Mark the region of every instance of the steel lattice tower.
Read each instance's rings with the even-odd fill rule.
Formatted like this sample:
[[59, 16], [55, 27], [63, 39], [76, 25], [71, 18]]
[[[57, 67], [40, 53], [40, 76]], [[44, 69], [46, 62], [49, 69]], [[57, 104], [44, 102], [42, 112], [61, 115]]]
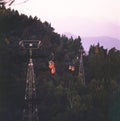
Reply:
[[83, 85], [84, 84], [85, 86], [85, 79], [84, 70], [83, 57], [83, 49], [81, 49], [80, 52], [79, 67], [78, 77], [81, 79]]
[[31, 57], [28, 64], [27, 75], [26, 82], [25, 97], [25, 106], [23, 112], [23, 120], [21, 121], [38, 121], [38, 110], [36, 102], [36, 89], [35, 82], [34, 73], [34, 69], [32, 59]]
[[[25, 92], [25, 103], [23, 111], [23, 116], [22, 121], [39, 121], [38, 114], [38, 110], [36, 98], [36, 88], [35, 77], [34, 70], [34, 66], [32, 58], [32, 49], [35, 49], [39, 47], [40, 42], [39, 41], [37, 45], [34, 40], [33, 42], [31, 41], [22, 41], [21, 40], [20, 45], [26, 49], [30, 49], [29, 50], [30, 57], [27, 69], [26, 85]], [[34, 46], [38, 45], [37, 46], [37, 47]]]

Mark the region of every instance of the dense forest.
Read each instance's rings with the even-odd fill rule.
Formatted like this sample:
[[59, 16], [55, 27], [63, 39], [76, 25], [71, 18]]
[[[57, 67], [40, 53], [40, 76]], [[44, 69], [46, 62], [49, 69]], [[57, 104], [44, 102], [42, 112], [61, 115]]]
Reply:
[[[84, 67], [85, 81], [85, 85], [83, 85], [81, 79], [78, 75], [79, 62], [80, 54], [80, 48], [84, 49], [80, 36], [74, 39], [72, 37], [68, 39], [65, 35], [61, 35], [55, 32], [53, 27], [47, 21], [43, 22], [39, 19], [37, 17], [27, 16], [23, 14], [19, 14], [18, 11], [7, 9], [4, 7], [0, 7], [0, 121], [22, 121], [22, 112], [24, 103], [25, 87], [26, 80], [27, 66], [29, 59], [29, 55], [27, 50], [24, 50], [19, 47], [19, 42], [22, 40], [41, 40], [42, 46], [37, 50], [33, 50], [33, 58], [35, 74], [36, 85], [37, 91], [37, 99], [39, 114], [39, 121], [119, 121], [120, 119], [120, 81], [120, 51], [115, 48], [111, 48], [110, 50], [104, 49], [104, 47], [98, 43], [97, 45], [91, 45], [88, 53], [84, 52], [83, 61]], [[54, 53], [54, 59], [56, 70], [55, 74], [51, 74], [48, 65], [49, 60], [52, 58], [52, 53]], [[68, 68], [70, 64], [75, 65], [75, 72], [70, 72]], [[68, 88], [70, 79], [73, 81], [72, 88], [70, 89]], [[71, 99], [67, 97], [71, 96]]]

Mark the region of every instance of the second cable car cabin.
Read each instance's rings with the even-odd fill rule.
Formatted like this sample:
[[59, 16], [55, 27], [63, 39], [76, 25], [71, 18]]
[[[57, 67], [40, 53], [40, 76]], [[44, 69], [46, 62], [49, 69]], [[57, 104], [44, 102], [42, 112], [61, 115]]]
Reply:
[[75, 66], [69, 65], [69, 70], [71, 71], [75, 71]]

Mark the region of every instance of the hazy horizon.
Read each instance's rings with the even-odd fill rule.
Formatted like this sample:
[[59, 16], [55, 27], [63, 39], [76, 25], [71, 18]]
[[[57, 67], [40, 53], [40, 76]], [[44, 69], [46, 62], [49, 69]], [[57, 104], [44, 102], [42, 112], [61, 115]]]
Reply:
[[20, 0], [16, 0], [12, 6], [10, 7], [13, 9], [18, 10], [19, 13], [21, 13], [25, 14], [29, 16], [32, 15], [33, 17], [36, 16], [43, 22], [46, 21], [50, 23], [57, 33], [62, 34], [66, 32], [71, 33], [74, 35], [78, 35], [83, 37], [86, 36], [108, 36], [116, 38], [120, 40], [120, 15], [119, 13], [120, 9], [119, 4], [120, 6], [120, 1], [118, 0], [90, 0], [92, 1], [86, 0], [64, 0], [58, 1], [54, 0], [48, 1], [50, 0], [29, 0], [23, 4], [20, 4]]

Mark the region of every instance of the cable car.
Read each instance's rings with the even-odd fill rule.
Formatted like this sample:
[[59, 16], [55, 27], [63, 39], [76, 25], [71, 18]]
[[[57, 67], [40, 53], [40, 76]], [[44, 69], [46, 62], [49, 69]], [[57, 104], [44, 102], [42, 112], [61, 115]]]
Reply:
[[75, 66], [73, 66], [69, 65], [69, 70], [71, 71], [75, 71]]
[[49, 67], [50, 69], [54, 68], [54, 63], [51, 59], [51, 61], [49, 61]]
[[75, 71], [75, 67], [73, 66], [72, 65], [71, 71]]
[[56, 72], [55, 68], [52, 68], [51, 70], [51, 74], [55, 74], [55, 70]]

